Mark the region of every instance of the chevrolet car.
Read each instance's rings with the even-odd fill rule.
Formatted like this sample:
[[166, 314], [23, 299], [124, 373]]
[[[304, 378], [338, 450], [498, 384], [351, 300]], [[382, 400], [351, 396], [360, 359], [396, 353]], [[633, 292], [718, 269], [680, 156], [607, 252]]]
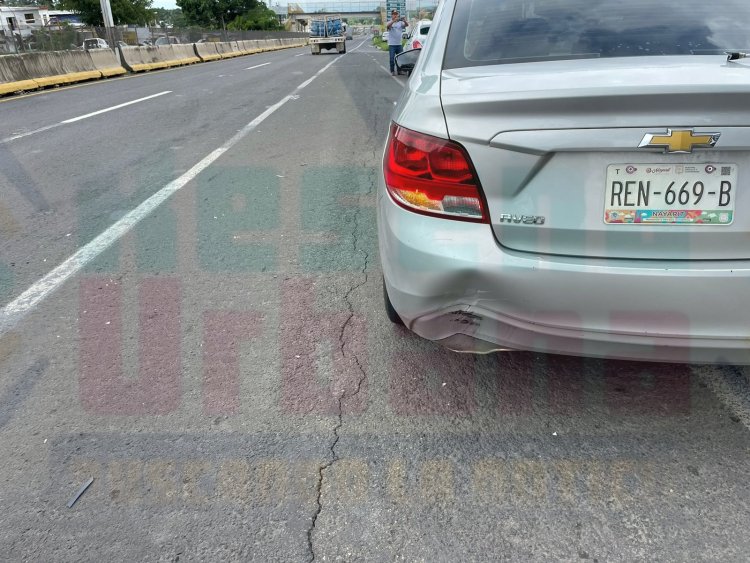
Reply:
[[390, 320], [458, 352], [485, 353], [504, 350], [524, 350], [602, 358], [697, 363], [750, 364], [750, 3], [745, 0], [630, 0], [441, 0], [436, 11], [426, 47], [401, 54], [397, 63], [412, 74], [394, 111], [384, 152], [377, 207], [385, 308]]

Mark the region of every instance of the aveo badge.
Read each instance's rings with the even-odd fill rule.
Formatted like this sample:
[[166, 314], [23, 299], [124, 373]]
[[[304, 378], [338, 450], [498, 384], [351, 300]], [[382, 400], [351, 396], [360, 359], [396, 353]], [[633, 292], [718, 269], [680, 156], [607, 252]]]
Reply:
[[498, 219], [499, 223], [509, 223], [524, 224], [541, 225], [545, 223], [545, 217], [543, 216], [524, 215], [508, 214], [500, 214]]

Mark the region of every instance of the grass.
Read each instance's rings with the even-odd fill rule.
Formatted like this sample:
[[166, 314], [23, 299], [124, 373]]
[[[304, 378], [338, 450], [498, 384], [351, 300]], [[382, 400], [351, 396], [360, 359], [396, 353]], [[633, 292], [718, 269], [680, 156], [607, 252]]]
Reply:
[[380, 37], [374, 37], [373, 40], [373, 44], [380, 49], [386, 51], [388, 51], [388, 46], [387, 42], [382, 41]]

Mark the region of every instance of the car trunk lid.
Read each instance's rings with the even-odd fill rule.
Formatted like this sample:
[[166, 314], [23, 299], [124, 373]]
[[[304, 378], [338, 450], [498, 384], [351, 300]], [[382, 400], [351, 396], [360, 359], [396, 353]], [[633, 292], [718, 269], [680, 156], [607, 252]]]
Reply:
[[[486, 196], [493, 229], [500, 244], [518, 251], [575, 256], [646, 259], [750, 259], [750, 201], [750, 65], [726, 62], [725, 56], [675, 56], [535, 62], [443, 71], [441, 95], [449, 136], [468, 148]], [[689, 147], [693, 152], [664, 152]], [[651, 221], [683, 221], [672, 225]]]

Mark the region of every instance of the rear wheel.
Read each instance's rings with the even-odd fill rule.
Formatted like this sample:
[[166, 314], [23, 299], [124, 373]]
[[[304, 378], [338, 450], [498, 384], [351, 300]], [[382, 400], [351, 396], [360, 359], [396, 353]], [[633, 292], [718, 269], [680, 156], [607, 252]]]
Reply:
[[402, 320], [394, 308], [392, 304], [388, 295], [384, 280], [382, 284], [383, 291], [384, 305], [387, 317], [393, 323], [399, 325], [404, 325]]

